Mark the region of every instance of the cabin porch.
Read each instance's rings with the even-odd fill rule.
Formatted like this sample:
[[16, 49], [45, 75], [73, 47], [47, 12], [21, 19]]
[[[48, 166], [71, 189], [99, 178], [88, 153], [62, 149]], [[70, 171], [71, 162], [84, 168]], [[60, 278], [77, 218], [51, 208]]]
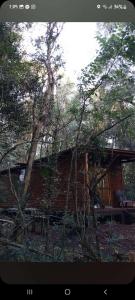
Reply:
[[[129, 199], [127, 195], [126, 197], [125, 190], [125, 185], [123, 173], [123, 164], [125, 164], [135, 162], [135, 152], [133, 151], [122, 150], [116, 149], [107, 149], [106, 153], [103, 157], [103, 158], [100, 158], [100, 163], [97, 158], [97, 161], [95, 165], [97, 169], [97, 170], [101, 170], [101, 175], [105, 173], [107, 173], [103, 177], [102, 179], [97, 186], [97, 191], [101, 199], [104, 206], [108, 211], [108, 209], [117, 208], [135, 208], [135, 198]], [[124, 199], [120, 200], [118, 196], [118, 192], [122, 195]], [[89, 173], [93, 172], [92, 167], [92, 163], [89, 167]], [[102, 157], [102, 154], [100, 154], [99, 157], [101, 156]], [[91, 160], [92, 162], [92, 157]], [[116, 211], [118, 210], [113, 210]]]

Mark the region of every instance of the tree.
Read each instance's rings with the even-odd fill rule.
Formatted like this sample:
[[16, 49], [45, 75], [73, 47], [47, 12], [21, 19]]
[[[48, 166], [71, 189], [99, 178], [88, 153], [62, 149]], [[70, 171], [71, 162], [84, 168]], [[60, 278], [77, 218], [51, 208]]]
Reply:
[[[40, 107], [40, 113], [37, 118], [37, 120], [33, 120], [33, 127], [31, 147], [30, 147], [27, 165], [25, 178], [24, 183], [24, 187], [22, 197], [22, 201], [21, 205], [22, 209], [24, 209], [26, 204], [26, 198], [29, 186], [31, 175], [33, 162], [35, 157], [37, 148], [41, 133], [43, 128], [45, 128], [50, 125], [52, 116], [52, 111], [54, 104], [54, 90], [56, 82], [58, 79], [57, 77], [58, 71], [60, 64], [60, 58], [57, 54], [55, 57], [55, 52], [58, 48], [57, 41], [59, 35], [61, 31], [61, 28], [59, 28], [56, 22], [52, 22], [54, 23], [48, 23], [44, 40], [46, 47], [46, 52], [44, 55], [43, 53], [39, 54], [38, 60], [42, 63], [45, 68], [46, 76], [45, 80], [45, 84], [42, 96], [42, 104]], [[42, 39], [37, 41], [39, 42], [37, 43], [42, 43]]]
[[[93, 130], [93, 126], [98, 133], [98, 130], [118, 121], [118, 119], [129, 114], [134, 114], [134, 66], [135, 58], [134, 54], [135, 46], [135, 40], [134, 36], [135, 32], [135, 28], [134, 24], [128, 23], [112, 23], [104, 26], [108, 33], [109, 34], [101, 35], [101, 31], [97, 38], [100, 45], [100, 49], [98, 54], [94, 61], [87, 66], [82, 72], [81, 82], [80, 80], [81, 87], [87, 98], [87, 102], [89, 102], [89, 115], [93, 124], [90, 129]], [[104, 135], [103, 140], [107, 142], [110, 137], [119, 146], [120, 140], [124, 144], [125, 136], [125, 131], [122, 123], [122, 126], [116, 127], [109, 131]], [[129, 146], [128, 138], [131, 140], [131, 135], [133, 135], [132, 125], [134, 116], [125, 122], [127, 143]], [[128, 132], [127, 125], [128, 125], [130, 136], [128, 137]]]
[[[19, 151], [10, 151], [8, 150], [18, 144], [20, 139], [25, 135], [30, 128], [30, 123], [28, 115], [28, 111], [24, 104], [24, 99], [27, 92], [26, 87], [26, 78], [29, 71], [29, 67], [28, 63], [23, 62], [21, 54], [19, 51], [19, 45], [21, 36], [13, 30], [12, 24], [8, 23], [1, 23], [0, 26], [0, 84], [0, 130], [1, 164], [1, 168], [9, 164], [9, 166], [13, 164], [19, 156]], [[21, 144], [20, 152], [24, 151], [23, 154], [26, 151], [25, 144]], [[5, 154], [7, 151], [7, 157]]]

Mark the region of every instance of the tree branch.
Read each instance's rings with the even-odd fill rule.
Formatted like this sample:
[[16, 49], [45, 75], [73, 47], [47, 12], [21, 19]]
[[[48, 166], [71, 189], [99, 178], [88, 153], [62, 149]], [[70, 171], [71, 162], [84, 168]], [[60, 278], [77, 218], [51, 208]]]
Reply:
[[117, 125], [124, 121], [130, 117], [134, 115], [132, 114], [134, 113], [130, 114], [123, 118], [119, 120], [115, 123], [107, 127], [101, 131], [97, 134], [96, 134], [94, 138], [95, 138], [101, 135], [105, 132], [111, 129]]

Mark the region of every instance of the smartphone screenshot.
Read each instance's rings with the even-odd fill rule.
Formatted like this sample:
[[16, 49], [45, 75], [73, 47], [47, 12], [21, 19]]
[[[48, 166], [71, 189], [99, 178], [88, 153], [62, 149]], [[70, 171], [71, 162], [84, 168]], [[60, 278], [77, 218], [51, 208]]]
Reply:
[[1, 2], [0, 11], [0, 293], [6, 296], [10, 295], [36, 299], [46, 295], [69, 298], [87, 295], [102, 297], [129, 296], [135, 291], [135, 7], [132, 1], [120, 0], [10, 0]]

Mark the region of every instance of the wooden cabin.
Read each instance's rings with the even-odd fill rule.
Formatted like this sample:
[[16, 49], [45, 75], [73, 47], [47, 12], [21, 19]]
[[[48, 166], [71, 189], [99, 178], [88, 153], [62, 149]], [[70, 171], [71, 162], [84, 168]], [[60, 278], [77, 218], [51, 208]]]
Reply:
[[[81, 148], [77, 150], [73, 148], [61, 152], [54, 156], [47, 157], [34, 161], [31, 179], [28, 196], [27, 207], [32, 208], [52, 208], [56, 210], [64, 210], [66, 208], [71, 211], [81, 210], [83, 211], [89, 209], [89, 203], [90, 203], [88, 186], [91, 184], [92, 180], [96, 180], [102, 176], [102, 180], [99, 181], [97, 188], [103, 203], [105, 207], [120, 207], [116, 195], [116, 191], [124, 189], [124, 184], [122, 170], [123, 163], [127, 163], [135, 161], [135, 151], [131, 151], [116, 149], [111, 149], [107, 148], [98, 150], [99, 149], [92, 149], [85, 151]], [[23, 187], [24, 178], [25, 174], [26, 164], [19, 164], [10, 169], [11, 179], [9, 176], [9, 170], [4, 170], [0, 172], [0, 208], [8, 208], [17, 207], [17, 202], [13, 190], [13, 185], [19, 197], [20, 197]], [[11, 184], [11, 180], [12, 178], [12, 186]]]

